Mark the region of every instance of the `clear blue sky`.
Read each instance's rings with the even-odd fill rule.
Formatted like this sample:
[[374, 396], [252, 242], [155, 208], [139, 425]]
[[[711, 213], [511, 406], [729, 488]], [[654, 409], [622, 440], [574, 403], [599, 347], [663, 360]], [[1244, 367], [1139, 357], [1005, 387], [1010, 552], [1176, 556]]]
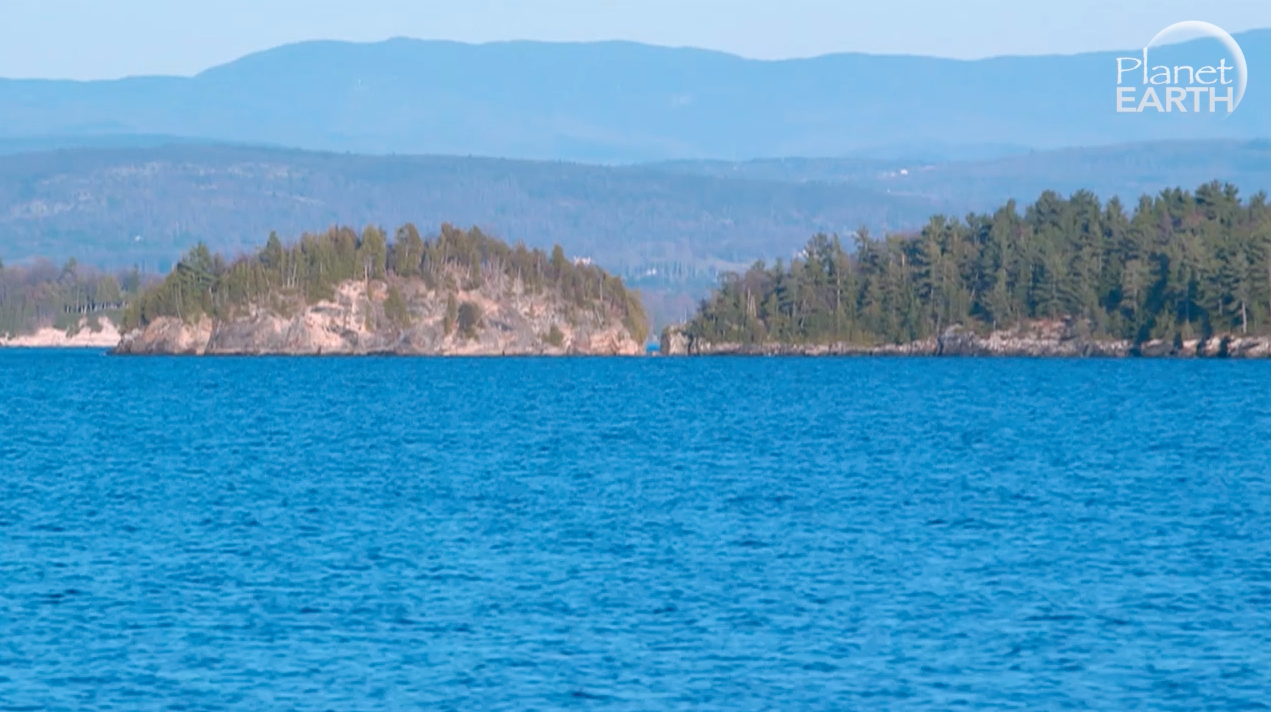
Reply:
[[1141, 48], [1159, 30], [1176, 21], [1196, 19], [1212, 22], [1232, 32], [1271, 25], [1271, 0], [867, 0], [0, 0], [0, 76], [90, 79], [142, 74], [191, 74], [254, 51], [307, 39], [371, 41], [398, 36], [478, 42], [513, 39], [574, 40], [626, 39], [664, 45], [705, 47], [757, 58], [785, 58], [847, 51], [920, 54], [969, 59], [1004, 54], [1072, 53], [1091, 50]]

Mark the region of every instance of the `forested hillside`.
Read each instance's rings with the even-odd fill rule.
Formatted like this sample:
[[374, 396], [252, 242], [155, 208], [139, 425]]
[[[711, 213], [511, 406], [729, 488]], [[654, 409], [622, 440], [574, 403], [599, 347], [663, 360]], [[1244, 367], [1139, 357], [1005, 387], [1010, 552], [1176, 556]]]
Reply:
[[1255, 190], [1271, 188], [1271, 148], [1264, 142], [1211, 142], [1133, 145], [1032, 154], [985, 162], [938, 164], [855, 159], [816, 159], [614, 167], [455, 157], [352, 156], [238, 146], [166, 145], [164, 137], [150, 137], [151, 145], [0, 155], [0, 256], [13, 263], [40, 257], [111, 269], [139, 266], [143, 274], [166, 274], [183, 253], [199, 242], [228, 256], [251, 253], [272, 229], [288, 242], [315, 226], [454, 222], [480, 226], [486, 234], [545, 248], [559, 243], [570, 257], [587, 257], [641, 289], [652, 317], [659, 325], [684, 319], [725, 270], [741, 270], [757, 259], [789, 258], [812, 233], [849, 235], [863, 224], [875, 234], [917, 231], [931, 214], [991, 210], [1012, 196], [1031, 203], [1047, 186], [1065, 194], [1086, 186], [1103, 200], [1118, 194], [1127, 205], [1174, 185], [1193, 185], [1219, 177]]
[[1271, 190], [1271, 142], [1150, 143], [1030, 154], [990, 161], [939, 163], [853, 159], [788, 159], [734, 163], [698, 162], [619, 167], [436, 156], [353, 156], [237, 146], [168, 145], [66, 150], [0, 156], [0, 255], [11, 261], [41, 256], [60, 262], [72, 257], [107, 268], [135, 266], [164, 274], [181, 254], [200, 241], [224, 253], [250, 252], [271, 229], [290, 240], [319, 224], [478, 224], [489, 234], [543, 248], [559, 242], [569, 255], [586, 256], [653, 289], [714, 281], [713, 270], [742, 268], [756, 259], [792, 255], [809, 235], [819, 232], [846, 234], [864, 224], [876, 233], [918, 230], [932, 214], [991, 210], [1011, 198], [1031, 202], [1047, 188], [1065, 195], [1086, 188], [1105, 201], [1116, 195], [1128, 204], [1176, 185], [1195, 185], [1216, 179], [1244, 186], [1247, 191]]
[[864, 344], [905, 343], [931, 336], [956, 323], [987, 330], [1032, 320], [1074, 317], [1087, 323], [1093, 334], [1142, 342], [1151, 339], [1176, 340], [1222, 334], [1271, 334], [1271, 208], [1262, 192], [1242, 202], [1235, 187], [1214, 182], [1191, 192], [1177, 189], [1139, 201], [1130, 212], [1116, 199], [1103, 204], [1087, 191], [1066, 199], [1050, 191], [1020, 213], [1013, 201], [991, 214], [971, 214], [964, 220], [935, 216], [917, 235], [874, 240], [858, 235], [852, 255], [836, 237], [816, 236], [797, 260], [768, 266], [760, 262], [744, 273], [726, 275], [719, 288], [686, 327], [687, 334], [706, 341], [751, 344], [774, 342], [801, 344], [844, 342]]
[[349, 228], [333, 228], [323, 234], [307, 234], [293, 246], [285, 246], [275, 233], [257, 253], [229, 261], [200, 244], [190, 251], [163, 282], [147, 290], [131, 304], [124, 317], [124, 330], [141, 329], [166, 316], [192, 323], [204, 315], [227, 322], [260, 308], [287, 315], [304, 306], [335, 299], [338, 286], [350, 280], [386, 282], [388, 291], [380, 312], [372, 312], [368, 319], [383, 319], [386, 324], [370, 324], [371, 328], [408, 326], [412, 320], [407, 301], [412, 282], [421, 282], [427, 291], [447, 300], [444, 333], [473, 331], [482, 315], [475, 303], [460, 303], [455, 294], [485, 289], [495, 293], [552, 294], [570, 310], [616, 315], [638, 342], [648, 335], [648, 323], [637, 295], [627, 290], [620, 279], [593, 265], [572, 263], [558, 245], [549, 253], [520, 244], [512, 246], [483, 234], [477, 227], [466, 231], [443, 225], [437, 238], [425, 240], [411, 223], [398, 229], [392, 240], [378, 228], [368, 227], [360, 234]]
[[724, 177], [796, 182], [848, 183], [898, 196], [920, 197], [957, 215], [970, 211], [991, 211], [1009, 199], [1030, 203], [1048, 189], [1066, 195], [1086, 189], [1106, 201], [1115, 196], [1133, 204], [1142, 194], [1153, 195], [1178, 185], [1193, 186], [1217, 179], [1242, 186], [1248, 192], [1271, 190], [1271, 139], [1245, 141], [1223, 140], [1146, 142], [1021, 153], [989, 159], [942, 161], [918, 154], [903, 160], [851, 158], [787, 158], [733, 162], [711, 161], [680, 161], [657, 164], [662, 169]]
[[914, 227], [938, 208], [924, 200], [892, 196], [858, 186], [729, 179], [638, 167], [613, 167], [440, 156], [356, 156], [234, 146], [166, 146], [123, 149], [87, 149], [0, 156], [0, 255], [12, 260], [42, 256], [58, 261], [71, 257], [110, 268], [142, 264], [151, 272], [166, 272], [179, 256], [199, 242], [227, 254], [252, 251], [271, 230], [290, 240], [317, 226], [344, 224], [479, 224], [487, 234], [546, 248], [560, 243], [570, 256], [590, 257], [610, 269], [634, 275], [654, 268], [662, 275], [692, 280], [711, 269], [742, 266], [767, 253], [788, 254], [814, 231], [847, 231], [865, 222], [878, 230]]

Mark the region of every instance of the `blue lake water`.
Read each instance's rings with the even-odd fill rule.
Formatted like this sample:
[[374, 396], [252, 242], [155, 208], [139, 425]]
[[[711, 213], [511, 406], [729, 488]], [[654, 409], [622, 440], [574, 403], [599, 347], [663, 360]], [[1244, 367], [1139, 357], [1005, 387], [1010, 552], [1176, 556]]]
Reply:
[[118, 359], [96, 353], [0, 351], [0, 709], [77, 710], [683, 709], [1120, 710], [1268, 709], [1271, 704], [1271, 363], [886, 359], [454, 359]]

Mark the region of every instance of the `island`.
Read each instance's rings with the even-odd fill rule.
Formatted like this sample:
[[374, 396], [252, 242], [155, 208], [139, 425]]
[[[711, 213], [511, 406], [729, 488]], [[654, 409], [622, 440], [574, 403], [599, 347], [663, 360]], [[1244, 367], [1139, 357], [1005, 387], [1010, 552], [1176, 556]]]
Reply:
[[[661, 330], [660, 355], [822, 355], [1271, 358], [1271, 206], [1262, 192], [1244, 199], [1233, 185], [1211, 182], [1191, 191], [1175, 188], [1141, 198], [1131, 210], [1114, 197], [1105, 203], [1086, 190], [1064, 197], [1050, 190], [1022, 209], [1012, 200], [990, 213], [933, 217], [920, 229], [876, 237], [860, 227], [845, 241], [834, 235], [817, 234], [789, 259], [725, 274], [689, 319]], [[382, 229], [337, 227], [285, 244], [276, 234], [251, 255], [228, 260], [199, 243], [162, 279], [132, 270], [108, 275], [70, 260], [60, 270], [47, 261], [0, 268], [0, 346], [113, 346], [114, 354], [457, 355], [642, 355], [650, 324], [636, 292], [588, 259], [568, 259], [559, 245], [547, 252], [446, 225], [427, 240], [409, 223], [389, 237]]]
[[1103, 204], [1087, 190], [1065, 198], [1049, 190], [1021, 213], [1013, 200], [991, 214], [972, 214], [961, 220], [936, 215], [917, 233], [873, 239], [864, 227], [856, 232], [850, 252], [835, 236], [817, 235], [788, 263], [757, 263], [745, 272], [728, 274], [690, 320], [662, 331], [661, 352], [667, 355], [823, 355], [1260, 357], [1271, 357], [1271, 209], [1263, 193], [1242, 201], [1235, 186], [1212, 182], [1192, 192], [1174, 188], [1141, 200], [1130, 214], [1116, 197]]
[[649, 326], [637, 295], [625, 288], [621, 279], [596, 266], [568, 259], [558, 244], [550, 253], [506, 244], [473, 228], [466, 231], [444, 224], [436, 238], [427, 240], [409, 223], [397, 230], [391, 241], [382, 229], [337, 227], [320, 234], [308, 234], [289, 247], [274, 234], [256, 254], [228, 261], [201, 244], [189, 251], [166, 278], [140, 293], [122, 314], [122, 337], [112, 353], [122, 355], [595, 355], [642, 355]]

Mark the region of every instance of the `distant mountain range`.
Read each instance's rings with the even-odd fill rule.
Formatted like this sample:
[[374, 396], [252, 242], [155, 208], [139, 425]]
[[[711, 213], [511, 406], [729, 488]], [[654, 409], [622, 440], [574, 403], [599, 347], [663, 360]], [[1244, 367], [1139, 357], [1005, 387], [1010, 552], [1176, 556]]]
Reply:
[[464, 226], [476, 225], [501, 238], [547, 248], [558, 242], [573, 255], [591, 257], [615, 270], [665, 266], [702, 271], [740, 265], [774, 251], [785, 254], [817, 231], [846, 232], [866, 223], [877, 229], [902, 229], [920, 222], [937, 207], [927, 199], [898, 196], [846, 182], [795, 182], [757, 178], [735, 179], [656, 167], [618, 167], [499, 159], [423, 156], [364, 156], [239, 146], [176, 145], [155, 147], [72, 149], [0, 155], [0, 258], [73, 257], [108, 267], [141, 262], [161, 271], [197, 240], [229, 253], [257, 248], [272, 230], [288, 239], [335, 224], [401, 224], [412, 220], [426, 233], [446, 222]]
[[660, 266], [703, 272], [791, 254], [816, 231], [845, 234], [863, 225], [877, 232], [918, 229], [932, 214], [991, 210], [1012, 197], [1025, 205], [1049, 188], [1065, 193], [1088, 188], [1104, 199], [1119, 195], [1126, 203], [1169, 187], [1191, 188], [1213, 180], [1235, 183], [1246, 194], [1271, 189], [1271, 141], [1207, 141], [1146, 143], [1022, 154], [989, 160], [936, 163], [896, 159], [788, 159], [739, 162], [679, 161], [633, 166], [608, 166], [440, 156], [363, 156], [229, 145], [148, 145], [163, 139], [153, 136], [137, 146], [7, 153], [0, 144], [0, 257], [12, 260], [40, 255], [58, 259], [71, 256], [108, 266], [142, 263], [161, 269], [197, 240], [230, 252], [255, 248], [272, 230], [289, 239], [333, 224], [416, 223], [426, 231], [444, 222], [479, 226], [504, 239], [545, 247], [558, 242], [573, 255], [592, 257], [610, 269], [634, 273]]
[[611, 163], [690, 159], [740, 160], [797, 155], [941, 161], [994, 158], [1034, 150], [1152, 140], [1261, 138], [1270, 135], [1271, 93], [1262, 88], [1271, 80], [1271, 29], [1239, 34], [1252, 77], [1243, 105], [1230, 118], [1129, 115], [1115, 113], [1115, 57], [1139, 51], [961, 61], [910, 56], [836, 55], [788, 61], [760, 61], [696, 49], [675, 49], [620, 42], [569, 44], [515, 42], [478, 45], [400, 39], [371, 44], [308, 42], [262, 52], [190, 77], [141, 77], [99, 82], [0, 80], [0, 146], [55, 145], [57, 136], [154, 135], [374, 154], [442, 154]]

